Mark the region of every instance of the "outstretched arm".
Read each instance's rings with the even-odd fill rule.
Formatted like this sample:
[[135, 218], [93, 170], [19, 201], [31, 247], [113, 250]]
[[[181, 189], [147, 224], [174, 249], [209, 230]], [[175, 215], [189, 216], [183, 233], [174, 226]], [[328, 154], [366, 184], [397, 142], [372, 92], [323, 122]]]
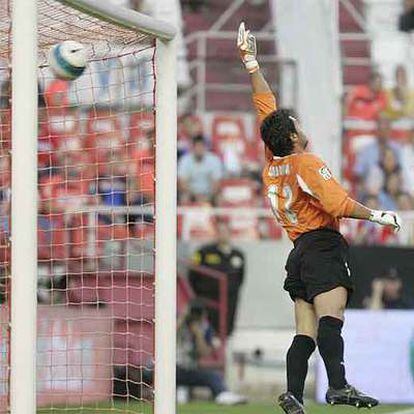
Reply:
[[[237, 45], [243, 64], [250, 75], [253, 95], [253, 100], [259, 120], [263, 120], [268, 115], [277, 109], [275, 97], [272, 92], [269, 85], [261, 72], [259, 64], [257, 60], [257, 52], [256, 39], [254, 35], [250, 33], [250, 30], [246, 30], [245, 24], [243, 21], [239, 27], [237, 41]], [[266, 159], [271, 160], [274, 155], [265, 147]]]
[[346, 217], [358, 219], [368, 220], [377, 223], [381, 225], [389, 226], [393, 227], [396, 231], [399, 231], [401, 227], [401, 220], [398, 214], [392, 211], [387, 211], [373, 210], [369, 209], [363, 205], [355, 201], [354, 206], [350, 213]]
[[307, 154], [302, 157], [297, 176], [299, 184], [303, 191], [307, 193], [320, 202], [323, 209], [329, 214], [338, 218], [342, 217], [372, 221], [382, 225], [390, 226], [398, 231], [401, 226], [401, 221], [398, 215], [394, 212], [388, 211], [372, 210], [350, 198], [345, 190], [334, 177], [322, 160], [313, 154]]

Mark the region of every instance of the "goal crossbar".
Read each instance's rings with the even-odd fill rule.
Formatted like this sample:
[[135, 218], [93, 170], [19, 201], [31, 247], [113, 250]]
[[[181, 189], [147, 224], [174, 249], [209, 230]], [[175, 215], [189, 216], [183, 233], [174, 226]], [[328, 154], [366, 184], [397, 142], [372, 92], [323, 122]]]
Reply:
[[77, 10], [110, 23], [143, 33], [165, 40], [172, 40], [175, 36], [177, 31], [175, 27], [167, 22], [156, 19], [135, 11], [115, 6], [107, 2], [99, 0], [57, 0], [58, 2]]

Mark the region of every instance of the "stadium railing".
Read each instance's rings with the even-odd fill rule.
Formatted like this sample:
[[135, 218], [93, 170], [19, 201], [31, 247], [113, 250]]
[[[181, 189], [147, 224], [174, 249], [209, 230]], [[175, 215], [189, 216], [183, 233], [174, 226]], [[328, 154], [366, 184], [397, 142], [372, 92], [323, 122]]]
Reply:
[[[241, 69], [239, 59], [236, 59], [234, 53], [225, 52], [229, 50], [233, 51], [235, 35], [234, 31], [221, 31], [209, 30], [207, 31], [196, 31], [186, 37], [185, 43], [189, 53], [188, 59], [191, 72], [195, 81], [194, 85], [184, 92], [181, 98], [194, 103], [192, 109], [201, 112], [208, 110], [223, 109], [211, 107], [210, 103], [209, 94], [214, 93], [222, 97], [227, 101], [233, 101], [233, 109], [235, 104], [234, 98], [237, 96], [240, 104], [240, 98], [249, 106], [251, 101], [251, 88], [244, 73]], [[281, 104], [287, 106], [297, 108], [297, 69], [295, 61], [278, 57], [274, 52], [276, 37], [274, 32], [258, 32], [255, 34], [264, 51], [260, 57], [263, 67], [266, 67], [273, 88], [282, 92], [279, 97]], [[231, 70], [225, 71], [232, 81], [219, 79], [214, 79], [214, 71], [210, 65], [213, 63], [222, 65], [226, 64]], [[280, 81], [287, 82], [289, 79], [289, 88], [279, 88]], [[233, 74], [237, 73], [237, 68], [243, 76], [239, 79]], [[266, 48], [272, 52], [266, 52]]]
[[[139, 231], [145, 231], [146, 220], [149, 220], [153, 214], [153, 209], [148, 206], [121, 206], [117, 207], [107, 206], [91, 206], [89, 207], [82, 207], [82, 212], [75, 210], [69, 210], [64, 213], [66, 222], [74, 219], [80, 214], [86, 215], [82, 222], [83, 238], [83, 250], [88, 253], [84, 256], [92, 258], [97, 257], [97, 249], [102, 248], [101, 244], [105, 242], [105, 232], [101, 233], [97, 231], [100, 216], [104, 215], [109, 212], [114, 219], [112, 224], [108, 227], [117, 228], [118, 232], [131, 231], [133, 236], [134, 232]], [[184, 222], [189, 216], [191, 220], [196, 216], [200, 216], [205, 223], [207, 217], [213, 221], [218, 218], [235, 218], [240, 217], [261, 219], [274, 220], [273, 214], [269, 208], [239, 207], [241, 208], [225, 207], [212, 207], [208, 205], [206, 206], [186, 206], [178, 207], [178, 216]], [[403, 222], [403, 226], [400, 232], [396, 235], [395, 244], [406, 246], [414, 246], [414, 211], [400, 211]], [[134, 246], [119, 237], [118, 241], [121, 245], [119, 249], [121, 260], [126, 260], [129, 253], [133, 252]], [[344, 234], [349, 235], [352, 242], [352, 231], [359, 231], [352, 225], [358, 223], [358, 221], [352, 220], [343, 220], [342, 225]], [[124, 218], [128, 215], [133, 215], [143, 219], [137, 221], [135, 225], [137, 228], [128, 229], [123, 223]], [[186, 241], [190, 241], [194, 240], [191, 234], [190, 226], [182, 225], [181, 240]], [[195, 240], [205, 240], [211, 238], [211, 233], [203, 237], [195, 238]], [[275, 238], [286, 237], [283, 232], [282, 235]], [[114, 243], [114, 236], [110, 241]], [[68, 226], [68, 232], [72, 228]]]
[[[228, 284], [227, 275], [224, 273], [205, 266], [195, 264], [188, 260], [180, 259], [182, 260], [178, 260], [178, 264], [184, 266], [187, 271], [191, 271], [192, 270], [197, 271], [198, 276], [204, 278], [215, 280], [218, 286], [218, 298], [215, 300], [201, 296], [197, 296], [197, 298], [201, 299], [207, 308], [215, 309], [219, 315], [219, 326], [218, 333], [222, 346], [226, 345], [227, 331], [227, 323], [228, 301], [227, 290], [228, 292]], [[180, 271], [178, 275], [182, 275]], [[224, 354], [222, 356], [224, 359]]]

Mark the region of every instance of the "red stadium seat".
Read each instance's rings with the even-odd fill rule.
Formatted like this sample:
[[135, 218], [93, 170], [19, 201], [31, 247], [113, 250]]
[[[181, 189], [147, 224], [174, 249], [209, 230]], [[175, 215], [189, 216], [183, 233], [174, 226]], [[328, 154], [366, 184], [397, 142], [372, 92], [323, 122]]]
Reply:
[[[221, 207], [231, 207], [235, 208], [246, 207], [255, 207], [257, 203], [257, 197], [256, 184], [254, 181], [247, 179], [227, 179], [222, 181], [218, 205]], [[244, 212], [237, 213], [228, 216], [229, 223], [233, 238], [246, 239], [255, 239], [259, 237], [259, 222], [258, 217], [248, 209]]]
[[215, 237], [216, 233], [215, 224], [215, 220], [211, 210], [211, 205], [208, 203], [195, 203], [187, 205], [183, 205], [184, 213], [180, 214], [181, 218], [179, 225], [180, 229], [179, 230], [182, 240], [210, 240]]
[[226, 179], [222, 180], [220, 184], [220, 188], [219, 205], [223, 207], [250, 207], [255, 205], [257, 199], [256, 194], [256, 188], [257, 186], [255, 182], [249, 179], [241, 179], [236, 178], [232, 179]]

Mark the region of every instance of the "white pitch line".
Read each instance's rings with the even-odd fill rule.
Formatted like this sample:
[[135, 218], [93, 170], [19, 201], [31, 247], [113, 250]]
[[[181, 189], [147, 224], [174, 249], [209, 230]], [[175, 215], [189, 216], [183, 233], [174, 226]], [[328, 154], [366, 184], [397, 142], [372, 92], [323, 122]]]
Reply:
[[394, 412], [384, 413], [387, 414], [414, 414], [414, 407], [412, 408], [410, 408], [402, 410], [392, 411]]

